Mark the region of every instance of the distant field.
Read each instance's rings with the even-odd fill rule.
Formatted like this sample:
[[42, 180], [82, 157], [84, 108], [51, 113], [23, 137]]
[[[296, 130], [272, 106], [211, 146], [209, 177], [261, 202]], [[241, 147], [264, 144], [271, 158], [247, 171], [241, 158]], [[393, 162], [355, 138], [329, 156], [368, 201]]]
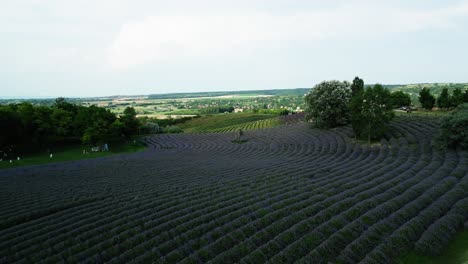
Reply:
[[271, 128], [277, 126], [281, 124], [279, 118], [277, 117], [271, 117], [273, 118], [264, 119], [242, 123], [240, 124], [229, 126], [213, 129], [208, 129], [203, 131], [203, 132], [212, 133], [216, 133], [235, 132], [241, 130], [251, 130], [258, 129]]
[[142, 115], [137, 115], [137, 117], [146, 117], [160, 119], [165, 119], [172, 118], [174, 119], [186, 117], [193, 117], [197, 115], [188, 115], [166, 114], [168, 115], [160, 114], [140, 114]]
[[209, 129], [202, 132], [208, 133], [217, 133], [236, 132], [240, 130], [251, 130], [260, 129], [271, 128], [282, 125], [295, 123], [300, 121], [304, 121], [305, 114], [301, 113], [285, 116], [277, 116], [270, 118], [253, 121], [242, 123], [235, 125], [224, 127], [213, 129]]
[[210, 115], [195, 119], [189, 121], [179, 125], [186, 133], [196, 133], [205, 132], [227, 128], [236, 126], [247, 123], [254, 122], [261, 120], [270, 119], [278, 116], [272, 115], [259, 114], [251, 113], [230, 113], [228, 114], [224, 114]]
[[210, 97], [231, 96], [260, 96], [265, 95], [269, 96], [286, 95], [302, 95], [307, 92], [311, 88], [297, 88], [293, 89], [283, 89], [261, 90], [237, 91], [229, 91], [207, 92], [178, 93], [162, 94], [149, 95], [148, 98], [153, 99], [163, 99], [186, 98]]

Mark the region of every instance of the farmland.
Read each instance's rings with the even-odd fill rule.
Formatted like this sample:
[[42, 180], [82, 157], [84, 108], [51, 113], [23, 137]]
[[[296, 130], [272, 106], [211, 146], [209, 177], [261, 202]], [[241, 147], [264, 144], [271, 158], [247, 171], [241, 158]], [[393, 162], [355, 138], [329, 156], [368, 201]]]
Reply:
[[270, 125], [268, 122], [272, 122], [277, 120], [276, 116], [269, 114], [238, 113], [234, 114], [229, 114], [211, 115], [191, 120], [187, 122], [180, 125], [184, 132], [192, 133], [203, 132], [211, 132], [234, 131], [242, 128], [252, 124], [264, 124], [262, 125], [258, 125], [254, 128], [264, 128], [271, 127], [275, 124], [271, 123]]
[[382, 141], [367, 145], [354, 141], [352, 129], [348, 126], [327, 130], [312, 129], [308, 123], [300, 122], [266, 129], [246, 130], [244, 137], [249, 140], [243, 144], [232, 143], [236, 132], [189, 134], [163, 134], [146, 137], [147, 150], [136, 153], [54, 164], [0, 170], [0, 263], [62, 262], [133, 263], [151, 262], [172, 263], [265, 263], [297, 262], [302, 263], [390, 263], [413, 250], [426, 254], [439, 253], [468, 219], [468, 153], [460, 150], [436, 151], [429, 143], [438, 129], [438, 117], [414, 116], [400, 116], [390, 123], [390, 129]]

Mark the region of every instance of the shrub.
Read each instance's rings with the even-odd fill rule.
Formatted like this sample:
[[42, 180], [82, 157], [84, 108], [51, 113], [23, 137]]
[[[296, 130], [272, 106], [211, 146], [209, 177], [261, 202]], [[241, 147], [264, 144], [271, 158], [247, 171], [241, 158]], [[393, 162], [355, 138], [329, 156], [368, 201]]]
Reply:
[[446, 117], [442, 120], [439, 133], [437, 137], [434, 142], [436, 146], [440, 148], [455, 147], [459, 146], [464, 149], [468, 149], [468, 104], [464, 104], [457, 109], [457, 110]]
[[164, 132], [169, 133], [183, 133], [183, 131], [180, 127], [176, 126], [170, 126], [166, 128], [165, 128]]

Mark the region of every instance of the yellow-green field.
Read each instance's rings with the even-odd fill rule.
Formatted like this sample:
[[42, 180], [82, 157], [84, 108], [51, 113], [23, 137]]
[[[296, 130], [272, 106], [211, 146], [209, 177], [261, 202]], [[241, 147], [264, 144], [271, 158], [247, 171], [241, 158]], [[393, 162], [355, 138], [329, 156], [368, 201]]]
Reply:
[[[274, 115], [265, 114], [245, 113], [230, 113], [228, 114], [210, 115], [191, 120], [180, 125], [179, 126], [187, 133], [219, 132], [234, 131], [240, 129], [250, 129], [270, 127], [277, 124], [271, 119], [275, 119], [278, 117]], [[265, 120], [271, 120], [269, 121], [263, 121]]]

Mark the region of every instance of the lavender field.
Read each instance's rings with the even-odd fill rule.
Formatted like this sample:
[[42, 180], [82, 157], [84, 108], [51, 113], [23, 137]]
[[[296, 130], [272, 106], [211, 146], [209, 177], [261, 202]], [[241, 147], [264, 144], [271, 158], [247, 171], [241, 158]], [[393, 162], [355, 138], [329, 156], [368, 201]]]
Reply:
[[196, 134], [165, 134], [144, 138], [149, 148], [142, 152], [95, 159], [0, 170], [0, 263], [54, 263], [58, 262], [109, 263], [237, 263], [393, 263], [402, 254], [414, 249], [422, 254], [434, 254], [440, 251], [468, 219], [468, 152], [453, 150], [441, 152], [432, 148], [430, 142], [438, 127], [437, 119], [426, 117], [399, 117], [392, 122], [385, 140], [371, 146], [354, 142], [351, 127], [343, 127], [332, 130], [311, 129], [308, 123], [298, 123], [272, 128], [246, 131], [244, 137], [248, 141], [242, 144], [232, 143], [236, 132]]

